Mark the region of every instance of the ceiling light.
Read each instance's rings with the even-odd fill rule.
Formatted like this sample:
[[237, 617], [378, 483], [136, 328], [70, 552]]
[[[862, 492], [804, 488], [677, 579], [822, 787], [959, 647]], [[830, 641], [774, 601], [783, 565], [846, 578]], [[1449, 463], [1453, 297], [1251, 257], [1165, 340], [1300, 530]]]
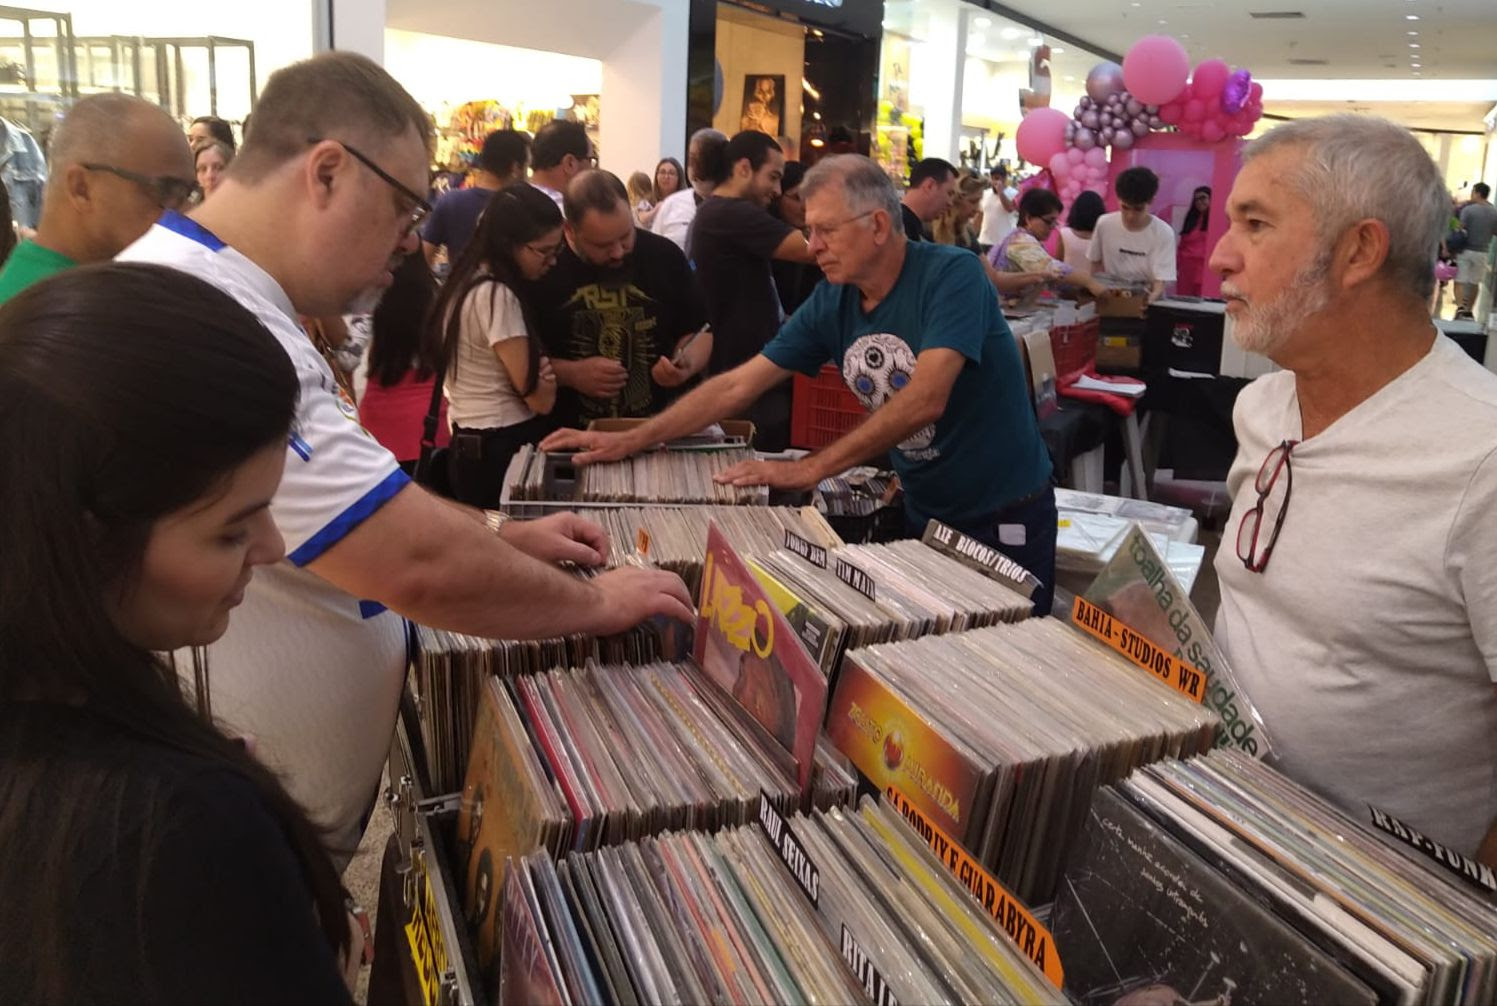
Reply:
[[1411, 30], [1406, 33], [1409, 36], [1418, 36], [1419, 32], [1416, 30]]
[[1065, 53], [1066, 49], [1059, 47], [1052, 47], [1051, 50], [1052, 55], [1059, 55]]
[[973, 22], [974, 26], [980, 29], [988, 28], [992, 22], [990, 18], [986, 17], [976, 17]]
[[1074, 82], [1077, 78], [1073, 75], [1066, 75], [1064, 78], [1065, 81], [1070, 82]]
[[1010, 40], [1017, 39], [1026, 33], [1021, 29], [1010, 26], [1001, 30], [1000, 35], [1006, 40]]
[[1187, 33], [1182, 33], [1178, 38], [1185, 39], [1189, 39], [1191, 36]]
[[1032, 46], [1037, 47], [1044, 44], [1044, 38], [1036, 36], [1029, 39], [1029, 44]]
[[1416, 42], [1412, 42], [1407, 44], [1410, 46], [1408, 47], [1416, 49], [1421, 48], [1420, 44]]
[[1158, 19], [1156, 24], [1162, 25], [1166, 25], [1168, 20], [1164, 19]]
[[1420, 16], [1415, 14], [1410, 14], [1405, 16], [1405, 20], [1414, 21], [1420, 20]]

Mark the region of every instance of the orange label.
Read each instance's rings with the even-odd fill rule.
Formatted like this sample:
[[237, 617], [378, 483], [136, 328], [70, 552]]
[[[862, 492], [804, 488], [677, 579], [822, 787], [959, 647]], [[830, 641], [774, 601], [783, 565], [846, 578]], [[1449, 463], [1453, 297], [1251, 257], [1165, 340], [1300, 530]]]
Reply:
[[1205, 693], [1205, 677], [1203, 673], [1183, 663], [1141, 634], [1102, 609], [1077, 596], [1073, 611], [1073, 620], [1077, 626], [1108, 645], [1134, 664], [1193, 700], [1198, 702], [1203, 701]]
[[651, 545], [651, 538], [648, 532], [644, 527], [640, 527], [637, 531], [636, 536], [636, 550], [642, 558], [648, 559]]
[[897, 789], [889, 787], [885, 793], [890, 805], [900, 813], [964, 887], [971, 892], [983, 908], [1008, 936], [1018, 949], [1043, 971], [1047, 979], [1059, 989], [1063, 986], [1064, 972], [1052, 935], [1006, 887], [996, 880], [957, 842], [950, 838]]

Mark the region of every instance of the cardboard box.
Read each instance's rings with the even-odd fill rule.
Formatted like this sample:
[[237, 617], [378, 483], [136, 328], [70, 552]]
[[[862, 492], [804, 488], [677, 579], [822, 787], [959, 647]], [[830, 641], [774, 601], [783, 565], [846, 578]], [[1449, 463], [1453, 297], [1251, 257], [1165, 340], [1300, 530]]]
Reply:
[[1096, 300], [1097, 313], [1099, 317], [1143, 318], [1148, 304], [1146, 292], [1129, 289], [1106, 289]]
[[[649, 420], [642, 418], [610, 418], [594, 420], [589, 424], [588, 429], [603, 432], [620, 432], [635, 428]], [[723, 420], [717, 424], [727, 436], [741, 438], [752, 448], [756, 430], [754, 424], [747, 420]], [[692, 442], [694, 438], [686, 437], [677, 442]]]

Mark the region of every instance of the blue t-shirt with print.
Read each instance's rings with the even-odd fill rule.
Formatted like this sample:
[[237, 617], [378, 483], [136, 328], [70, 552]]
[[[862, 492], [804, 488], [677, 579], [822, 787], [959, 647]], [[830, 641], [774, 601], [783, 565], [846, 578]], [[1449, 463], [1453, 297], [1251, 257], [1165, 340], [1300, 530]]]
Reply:
[[977, 256], [964, 249], [929, 243], [909, 243], [900, 275], [890, 294], [869, 313], [863, 311], [857, 287], [823, 282], [762, 352], [777, 366], [813, 377], [826, 362], [840, 363], [846, 384], [869, 409], [879, 408], [910, 381], [920, 352], [941, 347], [959, 352], [967, 361], [955, 382], [942, 418], [902, 442], [891, 454], [905, 489], [907, 510], [918, 525], [933, 518], [963, 530], [977, 524], [1013, 502], [1043, 489], [1050, 480], [1051, 464], [1026, 392], [1026, 379], [1017, 346]]

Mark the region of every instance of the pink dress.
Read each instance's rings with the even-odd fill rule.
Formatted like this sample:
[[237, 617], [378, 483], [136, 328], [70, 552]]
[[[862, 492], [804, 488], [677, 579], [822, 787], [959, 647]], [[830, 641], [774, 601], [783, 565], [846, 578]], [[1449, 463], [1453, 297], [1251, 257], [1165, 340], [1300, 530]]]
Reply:
[[1206, 254], [1206, 232], [1199, 228], [1179, 236], [1177, 244], [1177, 278], [1175, 292], [1183, 296], [1201, 296]]
[[[370, 379], [359, 404], [360, 423], [377, 441], [391, 451], [399, 461], [408, 462], [419, 459], [422, 426], [430, 404], [434, 375], [418, 378], [415, 368], [407, 371], [395, 385], [387, 387], [374, 378]], [[436, 441], [437, 446], [446, 446], [450, 439], [447, 417], [447, 401], [441, 400]]]

